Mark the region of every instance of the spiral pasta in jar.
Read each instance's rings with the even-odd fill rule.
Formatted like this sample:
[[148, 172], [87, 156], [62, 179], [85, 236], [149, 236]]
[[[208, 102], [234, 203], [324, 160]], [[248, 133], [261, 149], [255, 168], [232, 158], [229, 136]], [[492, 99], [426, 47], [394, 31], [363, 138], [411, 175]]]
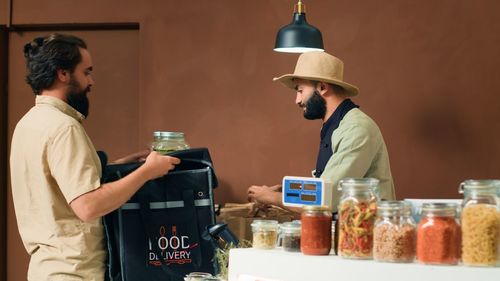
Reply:
[[371, 259], [373, 246], [373, 230], [378, 198], [378, 180], [371, 178], [348, 178], [339, 181], [339, 188], [342, 192], [342, 196], [339, 205], [339, 231], [338, 254], [344, 258], [363, 259]]

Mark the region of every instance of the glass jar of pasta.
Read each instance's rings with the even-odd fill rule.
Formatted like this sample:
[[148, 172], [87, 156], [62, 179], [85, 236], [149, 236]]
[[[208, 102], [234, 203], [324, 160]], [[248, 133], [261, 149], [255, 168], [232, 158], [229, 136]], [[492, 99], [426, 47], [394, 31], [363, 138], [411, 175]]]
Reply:
[[339, 226], [338, 255], [346, 258], [361, 259], [372, 259], [373, 237], [373, 228], [375, 219], [378, 197], [378, 188], [379, 180], [372, 178], [346, 178], [339, 181], [339, 189], [342, 193], [338, 209], [339, 215]]
[[499, 251], [500, 245], [500, 207], [496, 194], [498, 186], [500, 186], [500, 180], [466, 180], [460, 184], [459, 192], [465, 196], [462, 205], [461, 221], [462, 229], [462, 263], [471, 266], [496, 266], [500, 265], [500, 255]]

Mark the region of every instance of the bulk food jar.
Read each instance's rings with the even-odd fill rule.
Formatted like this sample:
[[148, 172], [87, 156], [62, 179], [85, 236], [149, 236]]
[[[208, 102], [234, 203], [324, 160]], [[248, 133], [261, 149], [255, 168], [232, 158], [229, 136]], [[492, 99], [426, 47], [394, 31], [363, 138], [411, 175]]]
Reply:
[[300, 252], [301, 236], [301, 225], [300, 223], [292, 222], [286, 222], [280, 225], [280, 235], [282, 238], [282, 246], [285, 251], [294, 252]]
[[190, 148], [184, 137], [184, 133], [180, 132], [153, 132], [154, 140], [152, 145], [152, 149], [162, 154], [167, 154], [174, 151], [189, 149]]
[[373, 178], [347, 178], [339, 181], [339, 189], [342, 193], [338, 209], [339, 215], [339, 228], [338, 255], [346, 258], [363, 259], [372, 259], [373, 235], [373, 228], [375, 219], [378, 197], [378, 180]]
[[262, 249], [275, 249], [277, 240], [279, 226], [278, 221], [274, 220], [254, 220], [251, 225], [253, 235], [253, 239], [252, 244], [253, 248]]
[[463, 209], [461, 214], [462, 236], [462, 260], [463, 264], [473, 266], [496, 266], [500, 265], [499, 247], [500, 247], [500, 220], [499, 203], [496, 194], [500, 180], [467, 180], [462, 182], [459, 189], [459, 193], [463, 193], [464, 197], [462, 205]]
[[375, 261], [390, 262], [412, 262], [415, 257], [416, 229], [416, 225], [411, 215], [411, 207], [410, 203], [399, 201], [381, 201], [377, 207], [377, 217], [374, 228], [373, 257]]
[[460, 226], [456, 218], [458, 205], [449, 203], [423, 203], [422, 208], [421, 219], [417, 229], [417, 245], [416, 249], [417, 259], [420, 263], [427, 264], [456, 265], [460, 258]]
[[301, 252], [306, 255], [329, 255], [331, 248], [331, 234], [332, 212], [327, 206], [304, 206], [301, 215]]

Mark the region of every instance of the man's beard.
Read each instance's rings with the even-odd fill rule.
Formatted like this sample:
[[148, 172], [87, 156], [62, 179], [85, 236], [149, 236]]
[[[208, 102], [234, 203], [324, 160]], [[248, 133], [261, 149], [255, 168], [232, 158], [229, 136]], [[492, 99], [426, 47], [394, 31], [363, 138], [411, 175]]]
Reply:
[[71, 77], [67, 94], [67, 100], [68, 104], [87, 118], [89, 113], [89, 102], [87, 94], [90, 90], [90, 85], [84, 89], [80, 85], [77, 80]]
[[305, 107], [304, 116], [305, 119], [311, 120], [322, 119], [325, 117], [326, 113], [326, 101], [320, 94], [317, 90], [315, 90], [310, 98], [306, 101], [305, 105], [301, 105], [301, 107]]

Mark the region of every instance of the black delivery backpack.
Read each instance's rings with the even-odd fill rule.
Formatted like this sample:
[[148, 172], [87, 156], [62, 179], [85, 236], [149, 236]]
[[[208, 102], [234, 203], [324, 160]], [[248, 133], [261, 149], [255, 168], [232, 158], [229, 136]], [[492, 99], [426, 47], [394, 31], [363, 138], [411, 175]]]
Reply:
[[[110, 280], [130, 281], [183, 280], [185, 275], [195, 271], [216, 274], [219, 272], [214, 250], [219, 246], [209, 230], [215, 223], [214, 203], [212, 190], [218, 185], [208, 150], [204, 148], [199, 148], [173, 152], [168, 155], [182, 159], [181, 163], [163, 177], [149, 181], [126, 203], [118, 209], [105, 216], [103, 220], [107, 237], [108, 254], [108, 270], [106, 278]], [[128, 164], [108, 165], [103, 168], [103, 182], [110, 182], [118, 180], [138, 168], [144, 162]]]

